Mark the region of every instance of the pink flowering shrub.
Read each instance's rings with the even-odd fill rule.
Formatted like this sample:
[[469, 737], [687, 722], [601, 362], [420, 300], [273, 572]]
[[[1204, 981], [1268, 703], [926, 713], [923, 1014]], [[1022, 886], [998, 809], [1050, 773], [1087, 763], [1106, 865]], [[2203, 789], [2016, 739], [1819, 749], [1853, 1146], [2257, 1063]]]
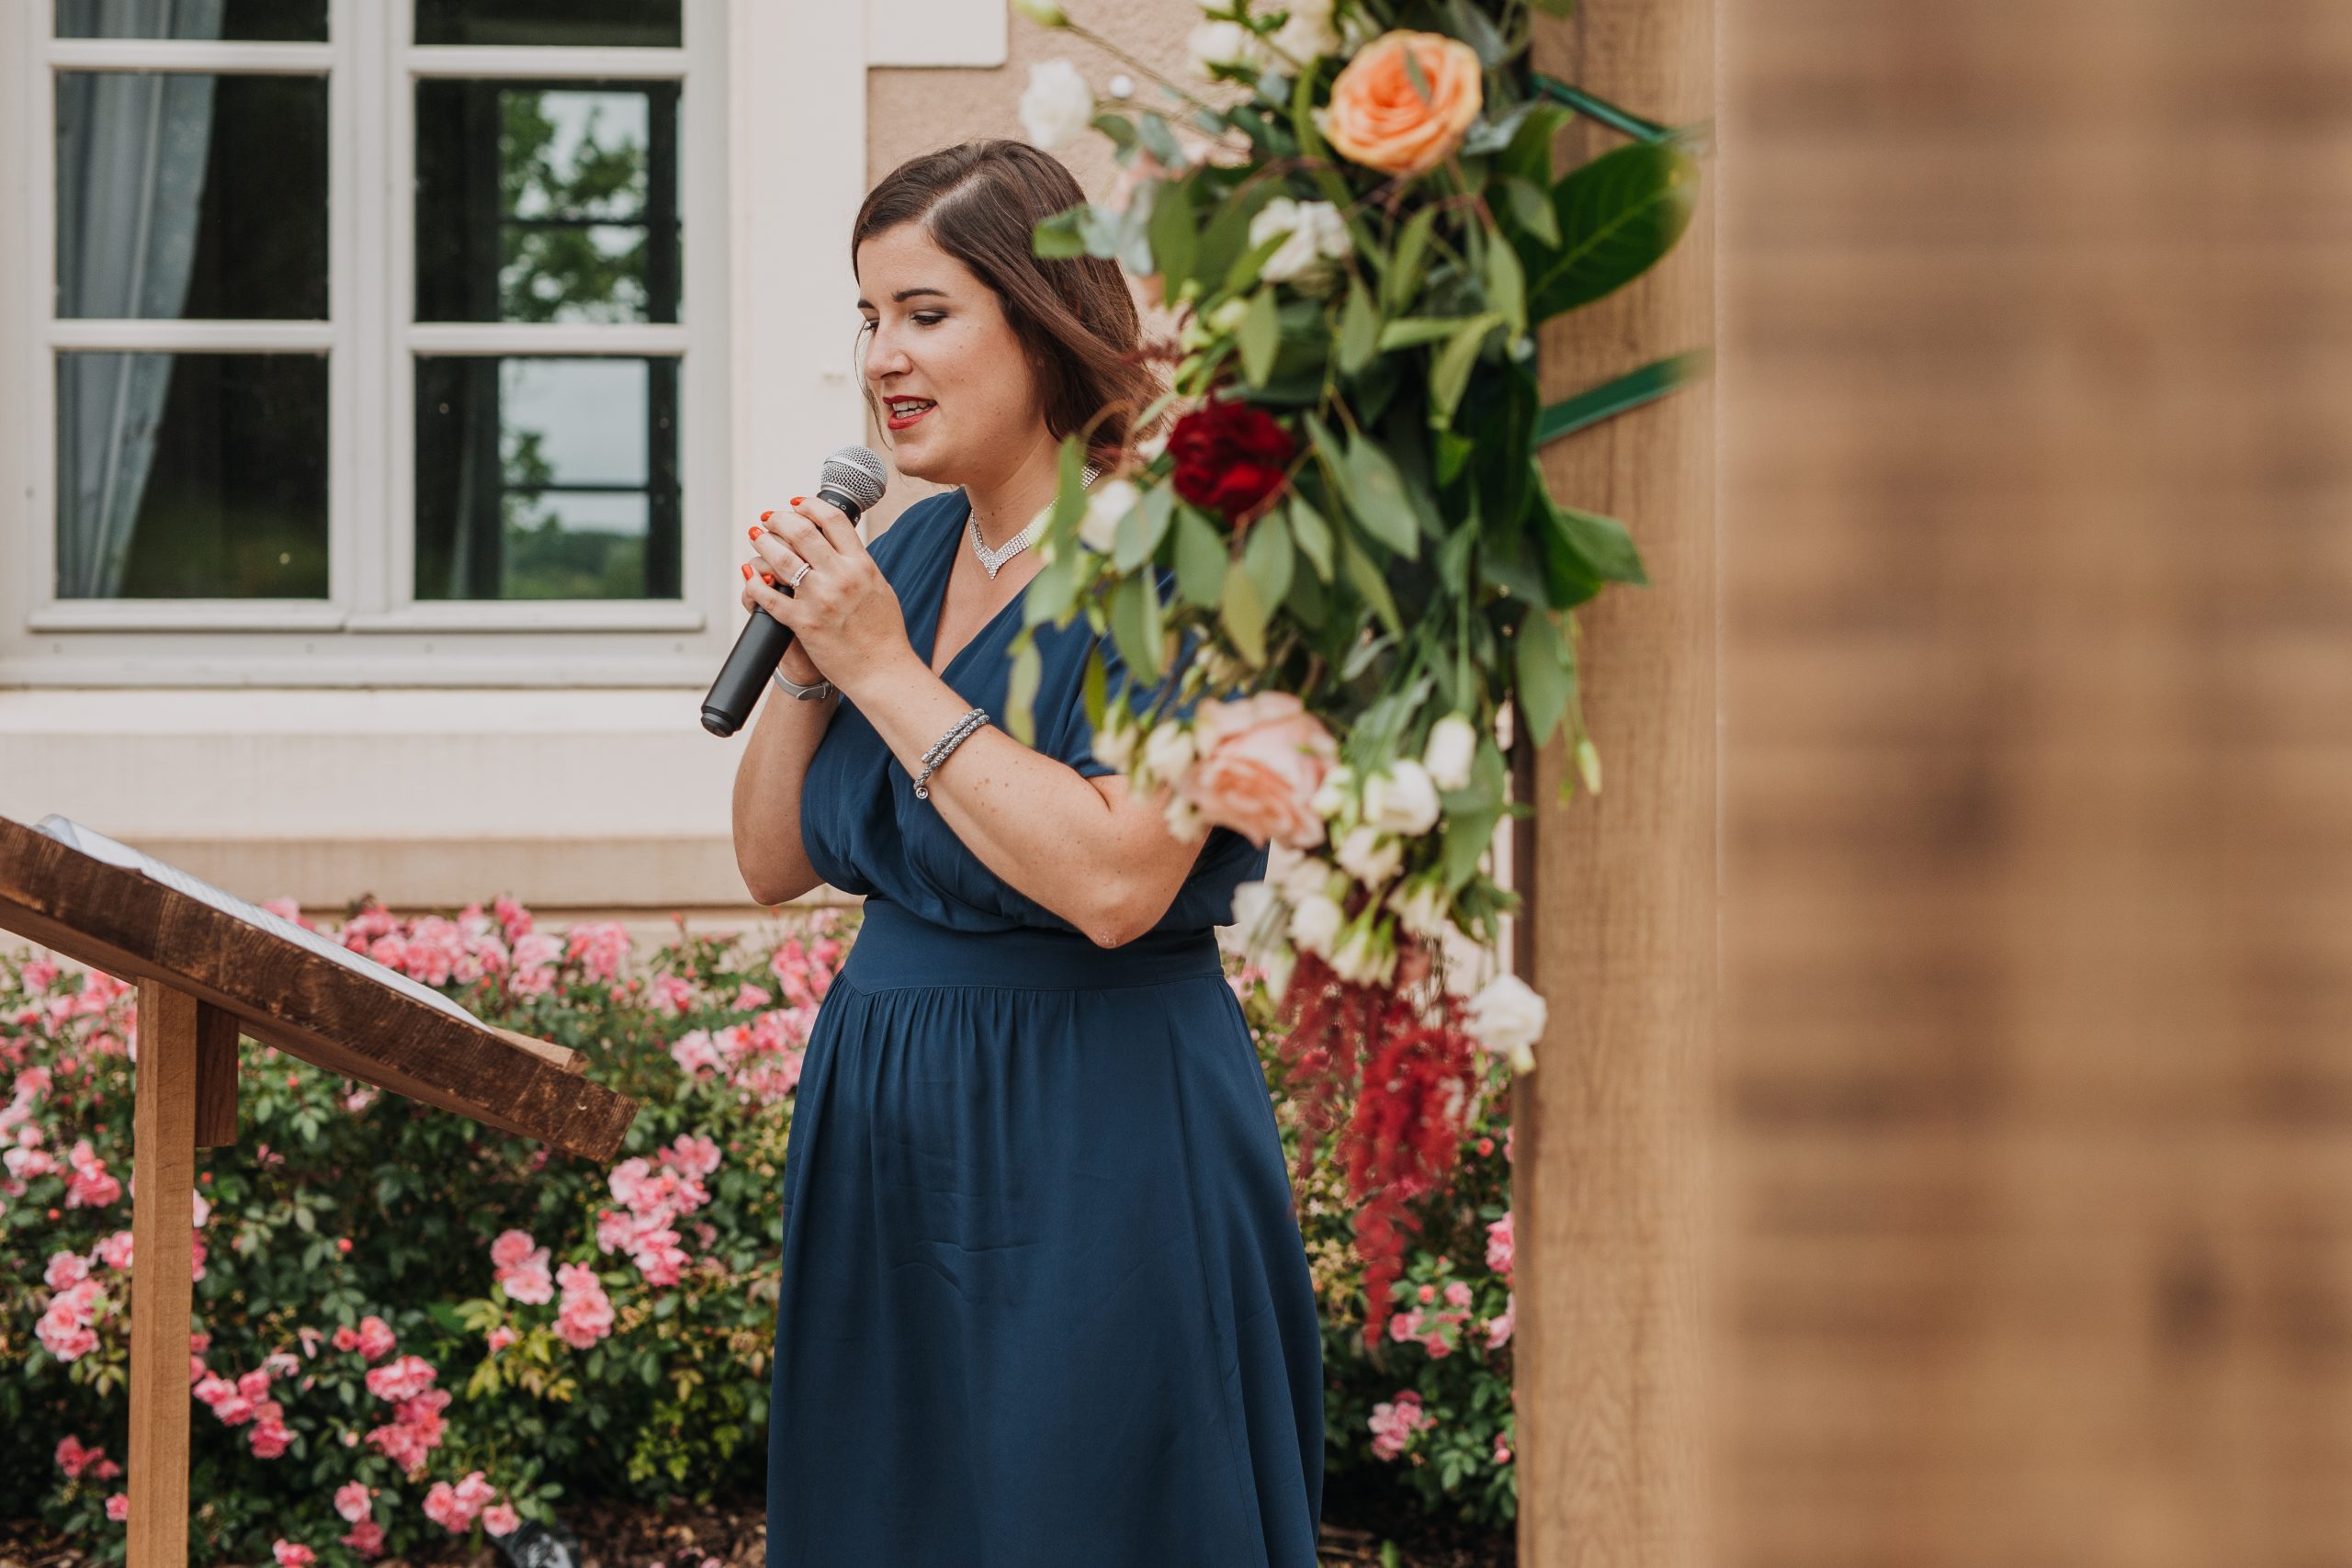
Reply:
[[[345, 945], [446, 991], [485, 1020], [583, 1050], [589, 1077], [637, 1098], [641, 1108], [618, 1163], [600, 1167], [328, 1073], [247, 1040], [241, 1044], [240, 1142], [198, 1154], [190, 1343], [192, 1561], [353, 1568], [376, 1559], [482, 1546], [575, 1495], [707, 1498], [760, 1490], [780, 1249], [782, 1163], [802, 1048], [856, 917], [815, 910], [763, 942], [681, 934], [638, 969], [617, 924], [540, 933], [527, 911], [506, 900], [448, 919], [401, 920], [365, 905], [336, 932]], [[40, 1517], [102, 1564], [123, 1562], [135, 992], [106, 974], [66, 972], [41, 956], [0, 953], [0, 1269], [25, 1285], [0, 1297], [0, 1517]]]
[[[582, 1497], [752, 1497], [763, 1488], [769, 1369], [780, 1258], [782, 1164], [807, 1032], [854, 936], [855, 916], [816, 911], [770, 942], [680, 935], [637, 966], [617, 926], [538, 932], [527, 910], [504, 900], [445, 919], [399, 919], [363, 905], [336, 933], [345, 944], [442, 989], [488, 1021], [583, 1050], [591, 1077], [636, 1097], [641, 1109], [619, 1158], [607, 1168], [571, 1157], [243, 1043], [238, 1144], [198, 1153], [190, 1341], [192, 1561], [332, 1567], [483, 1545]], [[0, 1517], [40, 1517], [103, 1564], [123, 1561], [134, 993], [110, 977], [0, 952], [0, 1268], [23, 1285], [0, 1298]], [[1328, 1470], [1498, 1526], [1512, 1517], [1508, 1072], [1498, 1075], [1453, 1189], [1417, 1206], [1422, 1227], [1388, 1340], [1365, 1350], [1363, 1280], [1349, 1244], [1351, 1218], [1328, 1160], [1299, 1195], [1326, 1332]], [[1263, 987], [1246, 966], [1231, 976], [1260, 1038], [1285, 1143], [1297, 1149]]]

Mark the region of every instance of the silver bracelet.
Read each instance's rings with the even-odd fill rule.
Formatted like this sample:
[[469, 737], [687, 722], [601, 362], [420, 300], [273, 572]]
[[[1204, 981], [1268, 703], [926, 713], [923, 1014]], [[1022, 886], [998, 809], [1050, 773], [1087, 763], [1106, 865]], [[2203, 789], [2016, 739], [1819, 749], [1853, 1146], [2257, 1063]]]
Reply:
[[927, 785], [928, 778], [965, 738], [975, 729], [986, 723], [988, 716], [984, 709], [974, 707], [967, 710], [924, 754], [924, 768], [914, 783], [913, 792], [918, 799], [928, 799], [930, 795]]

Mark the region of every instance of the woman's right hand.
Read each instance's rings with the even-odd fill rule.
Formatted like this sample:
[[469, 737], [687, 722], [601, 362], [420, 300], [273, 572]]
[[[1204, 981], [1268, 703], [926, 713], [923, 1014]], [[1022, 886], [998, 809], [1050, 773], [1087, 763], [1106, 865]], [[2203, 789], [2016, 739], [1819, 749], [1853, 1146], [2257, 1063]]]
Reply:
[[[741, 601], [747, 611], [766, 609], [760, 595], [763, 593], [782, 598], [782, 590], [775, 586], [775, 580], [763, 558], [742, 564], [744, 585]], [[826, 678], [808, 655], [798, 638], [795, 637], [787, 646], [778, 666], [785, 678], [798, 685], [808, 685]]]

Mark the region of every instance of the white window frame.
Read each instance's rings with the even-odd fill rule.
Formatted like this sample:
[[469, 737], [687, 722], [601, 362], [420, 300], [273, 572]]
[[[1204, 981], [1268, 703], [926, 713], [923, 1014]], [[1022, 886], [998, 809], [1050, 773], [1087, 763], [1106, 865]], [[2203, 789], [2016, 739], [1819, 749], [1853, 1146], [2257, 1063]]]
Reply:
[[[765, 60], [731, 58], [726, 34], [739, 25], [763, 54], [788, 39], [755, 0], [684, 0], [684, 43], [678, 50], [413, 46], [412, 0], [332, 0], [326, 44], [53, 39], [50, 0], [27, 0], [17, 11], [17, 48], [0, 52], [0, 88], [19, 87], [7, 199], [25, 219], [14, 259], [1, 258], [0, 301], [22, 301], [0, 345], [16, 443], [16, 530], [0, 515], [0, 685], [707, 686], [744, 618], [733, 563], [749, 543], [695, 520], [742, 505], [743, 475], [730, 468], [731, 433], [745, 411], [730, 407], [730, 301], [729, 130], [748, 118], [729, 98]], [[55, 596], [55, 353], [62, 349], [315, 350], [329, 352], [329, 598], [306, 600], [58, 600]], [[53, 84], [62, 70], [277, 72], [328, 77], [329, 318], [328, 321], [55, 321]], [[416, 353], [678, 355], [683, 598], [675, 602], [413, 601], [413, 364]], [[419, 81], [450, 76], [672, 79], [681, 82], [683, 310], [677, 325], [413, 322], [413, 112]], [[787, 400], [806, 411], [829, 404], [821, 398]], [[829, 389], [847, 386], [837, 370], [821, 376]], [[842, 357], [855, 323], [842, 316]], [[853, 63], [862, 109], [863, 59]]]

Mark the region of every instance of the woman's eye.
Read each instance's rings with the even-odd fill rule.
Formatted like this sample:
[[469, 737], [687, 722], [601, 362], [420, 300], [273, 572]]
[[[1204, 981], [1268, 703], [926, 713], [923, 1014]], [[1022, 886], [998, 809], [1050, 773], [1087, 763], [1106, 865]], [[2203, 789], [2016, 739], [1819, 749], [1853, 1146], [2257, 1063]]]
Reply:
[[944, 319], [943, 312], [930, 312], [928, 313], [916, 313], [913, 319], [924, 326], [931, 326]]

